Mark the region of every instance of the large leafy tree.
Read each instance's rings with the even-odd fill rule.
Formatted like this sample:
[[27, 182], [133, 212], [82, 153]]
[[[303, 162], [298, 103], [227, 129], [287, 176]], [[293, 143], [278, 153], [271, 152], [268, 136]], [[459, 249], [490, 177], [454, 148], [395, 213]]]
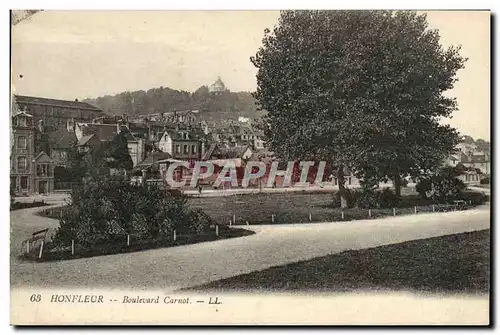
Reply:
[[345, 207], [343, 172], [348, 168], [359, 176], [382, 180], [388, 178], [395, 180], [397, 193], [401, 176], [418, 174], [435, 169], [459, 141], [457, 130], [439, 123], [440, 118], [449, 116], [457, 107], [455, 99], [444, 96], [443, 92], [453, 88], [457, 71], [463, 67], [466, 60], [459, 55], [459, 48], [451, 47], [445, 50], [440, 45], [438, 31], [428, 29], [426, 17], [409, 11], [283, 11], [273, 31], [266, 29], [261, 46], [251, 61], [257, 68], [257, 90], [254, 95], [261, 109], [267, 110], [265, 136], [270, 149], [282, 159], [324, 159], [338, 169], [339, 189]]

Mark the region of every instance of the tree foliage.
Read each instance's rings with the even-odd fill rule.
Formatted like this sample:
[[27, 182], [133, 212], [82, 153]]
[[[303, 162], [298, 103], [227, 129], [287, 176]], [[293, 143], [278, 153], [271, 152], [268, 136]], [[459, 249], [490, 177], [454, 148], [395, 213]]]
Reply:
[[207, 86], [202, 86], [193, 93], [175, 90], [167, 87], [154, 88], [144, 91], [123, 92], [113, 96], [108, 95], [94, 99], [87, 99], [84, 101], [97, 106], [110, 115], [126, 115], [135, 116], [161, 112], [167, 112], [189, 110], [200, 110], [199, 118], [209, 120], [236, 119], [240, 116], [253, 118], [262, 116], [264, 111], [258, 111], [255, 101], [250, 92], [231, 92], [227, 90], [218, 94], [210, 93]]
[[129, 153], [128, 146], [128, 142], [124, 132], [121, 132], [116, 135], [110, 143], [107, 149], [108, 163], [108, 168], [122, 169], [127, 171], [131, 170], [133, 166], [133, 162]]
[[283, 11], [273, 31], [266, 30], [261, 46], [251, 61], [258, 68], [256, 98], [260, 108], [267, 110], [265, 135], [270, 149], [282, 159], [319, 159], [328, 161], [340, 168], [348, 167], [360, 177], [370, 176], [380, 180], [408, 175], [418, 175], [424, 171], [435, 169], [459, 141], [458, 133], [452, 127], [439, 124], [441, 118], [450, 116], [457, 107], [455, 99], [444, 96], [443, 92], [453, 88], [458, 70], [463, 68], [465, 60], [459, 54], [459, 48], [453, 47], [444, 50], [439, 43], [438, 31], [428, 29], [425, 15], [404, 11]]

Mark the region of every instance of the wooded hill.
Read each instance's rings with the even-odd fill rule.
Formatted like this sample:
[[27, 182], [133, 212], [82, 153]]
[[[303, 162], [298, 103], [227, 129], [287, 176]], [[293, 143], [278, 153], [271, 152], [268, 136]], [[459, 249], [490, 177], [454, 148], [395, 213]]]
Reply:
[[228, 90], [216, 94], [210, 93], [207, 86], [202, 86], [193, 93], [175, 90], [167, 87], [153, 88], [147, 91], [123, 92], [113, 96], [108, 95], [94, 99], [83, 100], [102, 109], [106, 114], [113, 115], [123, 115], [136, 116], [161, 112], [165, 112], [189, 110], [199, 110], [201, 119], [209, 120], [230, 119], [236, 119], [241, 116], [242, 117], [254, 118], [262, 116], [264, 112], [258, 110], [255, 101], [250, 92], [231, 92]]

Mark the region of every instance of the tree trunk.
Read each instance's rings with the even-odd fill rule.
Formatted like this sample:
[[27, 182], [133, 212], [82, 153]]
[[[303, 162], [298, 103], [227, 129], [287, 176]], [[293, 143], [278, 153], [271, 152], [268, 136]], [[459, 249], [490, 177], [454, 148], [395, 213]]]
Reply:
[[344, 208], [348, 207], [347, 199], [346, 195], [345, 184], [344, 172], [344, 168], [342, 165], [338, 167], [337, 171], [339, 190], [339, 194], [341, 202], [341, 208]]
[[397, 175], [393, 178], [393, 182], [395, 191], [395, 195], [398, 197], [402, 196], [401, 195], [401, 177], [398, 175]]

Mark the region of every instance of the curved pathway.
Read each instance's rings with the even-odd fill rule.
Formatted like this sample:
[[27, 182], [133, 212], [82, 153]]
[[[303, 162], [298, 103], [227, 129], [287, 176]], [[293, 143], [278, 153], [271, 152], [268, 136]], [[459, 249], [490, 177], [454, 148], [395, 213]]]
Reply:
[[442, 213], [427, 213], [407, 216], [345, 222], [306, 224], [270, 225], [243, 227], [256, 231], [255, 235], [198, 244], [73, 260], [41, 263], [21, 262], [14, 257], [19, 251], [22, 240], [38, 229], [58, 227], [58, 220], [40, 217], [34, 214], [42, 209], [36, 208], [11, 212], [11, 287], [31, 286], [54, 287], [145, 289], [166, 289], [170, 290], [198, 285], [212, 281], [284, 264], [340, 252], [350, 249], [360, 249], [443, 235], [486, 229], [490, 228], [490, 209], [488, 204], [467, 211]]

